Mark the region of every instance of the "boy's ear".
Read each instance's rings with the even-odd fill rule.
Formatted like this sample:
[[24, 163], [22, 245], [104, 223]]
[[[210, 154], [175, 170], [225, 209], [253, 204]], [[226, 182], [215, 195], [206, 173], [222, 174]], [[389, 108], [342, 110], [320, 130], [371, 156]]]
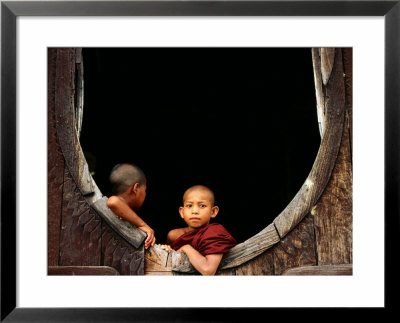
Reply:
[[184, 218], [183, 213], [183, 207], [180, 207], [179, 210], [180, 215], [182, 219]]
[[135, 184], [131, 186], [132, 193], [137, 194], [137, 192], [139, 188], [139, 183], [135, 183]]
[[219, 211], [219, 207], [218, 206], [214, 206], [213, 208], [212, 206], [212, 211], [211, 218], [215, 218], [217, 215]]

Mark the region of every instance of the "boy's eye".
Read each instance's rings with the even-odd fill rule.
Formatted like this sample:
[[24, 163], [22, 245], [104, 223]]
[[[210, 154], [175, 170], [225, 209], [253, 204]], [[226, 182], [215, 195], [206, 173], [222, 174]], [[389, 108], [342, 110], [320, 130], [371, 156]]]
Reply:
[[203, 204], [200, 205], [201, 208], [205, 208], [207, 206]]
[[192, 205], [191, 204], [187, 204], [186, 207], [190, 208]]

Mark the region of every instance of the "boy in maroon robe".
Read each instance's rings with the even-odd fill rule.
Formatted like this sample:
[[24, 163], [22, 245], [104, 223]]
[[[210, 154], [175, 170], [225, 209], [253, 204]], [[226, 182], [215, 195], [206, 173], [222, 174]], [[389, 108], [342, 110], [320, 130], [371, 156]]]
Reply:
[[214, 193], [208, 188], [201, 185], [197, 185], [188, 189], [185, 193], [183, 199], [183, 206], [179, 208], [179, 213], [186, 223], [188, 227], [171, 230], [168, 234], [167, 239], [167, 243], [171, 245], [172, 249], [186, 254], [189, 260], [196, 270], [197, 270], [203, 275], [214, 275], [216, 272], [221, 261], [223, 254], [227, 253], [237, 242], [221, 224], [214, 223], [210, 224], [210, 219], [216, 217], [219, 210], [218, 206], [214, 205]]

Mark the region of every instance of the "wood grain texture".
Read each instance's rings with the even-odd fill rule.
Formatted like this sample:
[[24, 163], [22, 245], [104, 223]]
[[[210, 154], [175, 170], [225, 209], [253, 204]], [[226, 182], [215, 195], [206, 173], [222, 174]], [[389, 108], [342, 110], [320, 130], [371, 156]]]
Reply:
[[158, 245], [154, 245], [148, 249], [145, 253], [145, 267], [144, 269], [145, 275], [173, 275], [172, 270], [172, 258], [169, 253], [164, 250]]
[[335, 59], [335, 48], [320, 48], [321, 71], [322, 81], [325, 87], [330, 79]]
[[63, 198], [62, 217], [60, 259], [60, 266], [97, 266], [101, 265], [101, 219], [90, 207], [85, 200], [69, 172], [65, 169], [64, 178], [64, 187]]
[[[322, 265], [352, 263], [352, 168], [349, 135], [349, 130], [346, 126], [343, 133], [342, 143], [333, 173], [331, 178], [324, 193], [312, 211], [314, 218], [317, 243], [318, 257], [318, 264]], [[348, 114], [345, 121], [348, 122]]]
[[47, 195], [48, 201], [48, 205], [47, 209], [48, 213], [48, 266], [57, 266], [59, 262], [60, 230], [62, 204], [63, 190], [64, 160], [57, 138], [54, 112], [55, 98], [55, 80], [56, 58], [56, 50], [50, 48], [48, 51], [48, 190]]
[[309, 276], [314, 276], [318, 275], [325, 276], [333, 276], [352, 275], [352, 264], [343, 264], [339, 265], [331, 265], [309, 266], [300, 267], [289, 269], [281, 275], [300, 276], [306, 275]]
[[248, 262], [235, 268], [235, 275], [275, 275], [274, 262], [274, 254], [272, 249], [267, 251]]
[[317, 114], [319, 129], [321, 137], [322, 137], [325, 130], [325, 99], [323, 93], [323, 85], [321, 72], [321, 68], [320, 51], [318, 48], [313, 48], [312, 51], [313, 70], [314, 78], [315, 89], [317, 109]]
[[296, 228], [289, 233], [279, 244], [275, 245], [273, 249], [274, 253], [274, 265], [275, 275], [280, 275], [288, 269], [308, 265], [317, 265], [314, 232], [313, 220], [312, 216], [308, 215], [296, 226]]
[[286, 208], [273, 221], [281, 238], [291, 231], [313, 207], [323, 192], [328, 182], [332, 172], [340, 146], [340, 141], [343, 130], [345, 107], [345, 95], [343, 71], [341, 49], [335, 50], [335, 60], [330, 79], [324, 90], [326, 94], [326, 127], [321, 140], [321, 144], [315, 161], [311, 171], [308, 177], [296, 195]]
[[226, 269], [235, 267], [240, 265], [256, 257], [280, 241], [279, 236], [275, 228], [274, 224], [271, 224], [257, 234], [250, 238], [244, 242], [239, 244], [231, 249], [227, 254], [225, 254], [221, 262], [221, 269]]
[[48, 275], [83, 275], [87, 276], [100, 275], [119, 275], [118, 271], [111, 267], [103, 266], [48, 266]]
[[72, 176], [77, 184], [83, 195], [92, 194], [94, 190], [91, 177], [88, 166], [81, 148], [77, 132], [75, 114], [75, 81], [76, 59], [76, 49], [72, 48], [57, 49], [55, 100], [55, 111], [58, 139], [68, 168]]
[[122, 275], [144, 275], [144, 245], [137, 249], [132, 246], [105, 222], [103, 222], [102, 229], [102, 244], [101, 248], [102, 260], [102, 265], [113, 267]]
[[76, 60], [75, 58], [76, 68], [76, 80], [75, 107], [75, 111], [76, 131], [79, 139], [82, 127], [83, 118], [84, 96], [84, 69], [82, 55], [82, 48], [76, 48], [75, 50]]
[[353, 85], [352, 87], [353, 79], [353, 48], [343, 48], [343, 61], [345, 77], [345, 82], [346, 102], [346, 106], [348, 117], [349, 136], [351, 152], [352, 154], [353, 148], [353, 107], [352, 109], [353, 103]]

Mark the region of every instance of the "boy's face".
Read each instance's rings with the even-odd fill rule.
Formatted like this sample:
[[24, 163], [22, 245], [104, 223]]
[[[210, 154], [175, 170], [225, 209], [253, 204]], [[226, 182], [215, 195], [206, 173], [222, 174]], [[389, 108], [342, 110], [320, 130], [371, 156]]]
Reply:
[[213, 206], [213, 201], [212, 203], [210, 192], [201, 190], [194, 190], [196, 191], [187, 192], [184, 197], [184, 204], [179, 210], [181, 216], [187, 224], [191, 229], [198, 229], [208, 224], [211, 218], [214, 218], [217, 214], [219, 210], [217, 206]]

